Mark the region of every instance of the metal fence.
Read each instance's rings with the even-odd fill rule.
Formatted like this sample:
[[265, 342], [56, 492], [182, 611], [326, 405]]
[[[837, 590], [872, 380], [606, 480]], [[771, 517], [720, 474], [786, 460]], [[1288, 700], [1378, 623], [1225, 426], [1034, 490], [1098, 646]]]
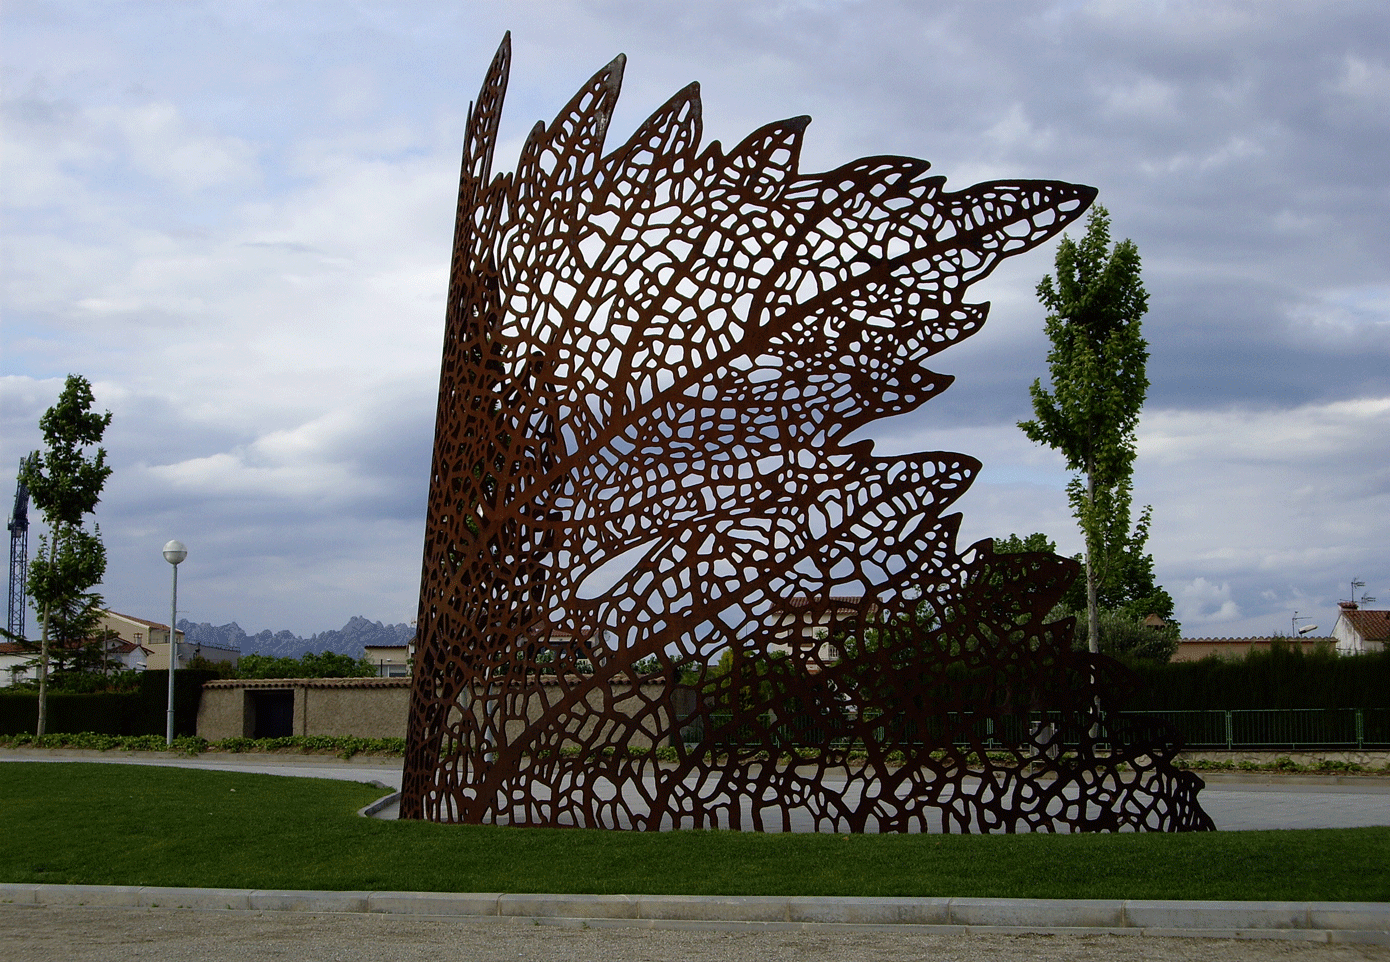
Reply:
[[1162, 719], [1178, 730], [1187, 746], [1191, 748], [1244, 749], [1273, 749], [1340, 748], [1345, 749], [1390, 748], [1390, 709], [1347, 708], [1343, 709], [1299, 709], [1156, 711], [1142, 713], [1146, 717]]
[[[1177, 730], [1186, 748], [1235, 750], [1390, 749], [1390, 708], [1210, 710], [1123, 712], [1109, 715], [1109, 728], [1125, 728], [1161, 720]], [[1058, 713], [1035, 712], [994, 717], [953, 713], [924, 719], [925, 732], [915, 722], [883, 716], [866, 716], [861, 722], [869, 726], [874, 741], [893, 741], [899, 744], [977, 744], [988, 750], [1016, 748], [1037, 739], [1039, 731], [1075, 732]], [[713, 742], [724, 749], [766, 747], [757, 739], [770, 737], [778, 749], [820, 745], [843, 750], [861, 746], [863, 726], [854, 716], [815, 716], [799, 714], [777, 721], [768, 715], [748, 716], [737, 721], [731, 713], [714, 713], [708, 717]], [[698, 717], [681, 730], [686, 744], [704, 740], [705, 726]], [[1075, 739], [1062, 736], [1051, 744], [1069, 749]]]

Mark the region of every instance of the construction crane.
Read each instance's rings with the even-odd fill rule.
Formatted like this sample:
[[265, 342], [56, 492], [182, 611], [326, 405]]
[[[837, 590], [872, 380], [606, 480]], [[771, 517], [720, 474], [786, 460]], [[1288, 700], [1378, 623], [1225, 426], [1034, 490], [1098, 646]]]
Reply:
[[28, 515], [29, 493], [23, 479], [25, 467], [28, 461], [27, 457], [21, 460], [21, 467], [11, 519], [8, 524], [11, 538], [9, 596], [7, 628], [10, 638], [21, 640], [25, 639], [25, 626], [28, 548]]

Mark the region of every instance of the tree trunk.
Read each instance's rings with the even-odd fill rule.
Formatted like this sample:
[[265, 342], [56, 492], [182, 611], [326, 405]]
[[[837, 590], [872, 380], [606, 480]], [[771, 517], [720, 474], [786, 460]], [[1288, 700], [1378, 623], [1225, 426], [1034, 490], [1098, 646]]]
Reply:
[[1093, 654], [1099, 654], [1098, 568], [1099, 560], [1096, 556], [1097, 546], [1094, 531], [1094, 507], [1095, 485], [1093, 473], [1087, 472], [1087, 504], [1089, 517], [1085, 532], [1086, 550], [1086, 578], [1088, 641], [1089, 651]]
[[[1099, 545], [1094, 533], [1095, 525], [1095, 484], [1092, 466], [1088, 464], [1087, 477], [1087, 523], [1084, 527], [1085, 541], [1088, 635], [1088, 647], [1091, 654], [1099, 654], [1098, 567], [1101, 561], [1096, 556]], [[1095, 691], [1093, 706], [1095, 720], [1089, 730], [1091, 740], [1099, 739], [1101, 732], [1099, 721], [1102, 710], [1100, 693]], [[1097, 680], [1093, 672], [1090, 681], [1094, 691]]]
[[[43, 609], [40, 659], [38, 669], [38, 680], [39, 684], [37, 713], [36, 738], [42, 738], [46, 732], [47, 708], [47, 681], [49, 661], [50, 613], [50, 602], [46, 600]], [[50, 572], [55, 567], [60, 525], [53, 529], [50, 545]]]

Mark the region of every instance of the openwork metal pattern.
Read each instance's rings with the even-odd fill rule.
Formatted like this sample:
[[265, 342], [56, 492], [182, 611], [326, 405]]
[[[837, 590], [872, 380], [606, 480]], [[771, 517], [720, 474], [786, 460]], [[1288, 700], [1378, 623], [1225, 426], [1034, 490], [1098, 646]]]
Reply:
[[881, 458], [853, 433], [878, 419], [915, 410], [951, 383], [923, 362], [982, 328], [988, 305], [966, 301], [966, 289], [1006, 257], [1043, 243], [1083, 212], [1092, 188], [1045, 181], [992, 182], [951, 193], [921, 159], [870, 157], [818, 175], [798, 170], [805, 117], [765, 125], [725, 154], [717, 142], [702, 148], [699, 87], [683, 88], [614, 152], [603, 151], [625, 60], [620, 56], [592, 78], [550, 125], [535, 125], [513, 174], [491, 173], [511, 53], [504, 39], [469, 118], [463, 161], [433, 462], [402, 816], [447, 821], [630, 828], [723, 827], [761, 830], [964, 831], [1211, 828], [1195, 797], [1201, 781], [1169, 765], [1176, 744], [1167, 730], [1116, 727], [1097, 702], [1126, 684], [1118, 664], [1069, 651], [1070, 625], [1044, 619], [1076, 572], [1074, 563], [1049, 555], [993, 555], [989, 541], [956, 551], [959, 515], [948, 513], [980, 468], [970, 456], [941, 452]]

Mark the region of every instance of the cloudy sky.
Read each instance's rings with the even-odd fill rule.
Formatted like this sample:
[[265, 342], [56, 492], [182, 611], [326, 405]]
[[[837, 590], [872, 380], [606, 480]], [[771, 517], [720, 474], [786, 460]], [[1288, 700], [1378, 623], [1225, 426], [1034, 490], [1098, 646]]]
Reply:
[[[487, 2], [10, 0], [2, 10], [3, 172], [0, 478], [40, 442], [36, 422], [71, 372], [86, 375], [114, 420], [105, 441], [115, 470], [97, 514], [111, 557], [104, 595], [114, 609], [163, 620], [168, 612], [168, 570], [159, 548], [175, 536], [190, 546], [180, 580], [181, 617], [306, 633], [341, 626], [352, 614], [395, 623], [414, 617], [458, 163], [466, 111], [504, 29], [513, 30], [514, 64], [497, 165], [509, 169], [525, 133], [619, 51], [630, 58], [609, 141], [615, 145], [681, 85], [702, 81], [706, 138], [730, 144], [768, 120], [811, 114], [802, 169], [819, 171], [871, 153], [922, 156], [956, 188], [987, 178], [1050, 178], [1096, 185], [1119, 237], [1132, 237], [1144, 258], [1151, 389], [1140, 429], [1135, 504], [1153, 504], [1152, 552], [1188, 636], [1287, 632], [1295, 609], [1328, 629], [1353, 577], [1390, 604], [1390, 17], [1383, 2], [1083, 2]], [[1011, 260], [971, 292], [994, 303], [986, 330], [935, 361], [959, 380], [944, 397], [876, 430], [881, 454], [940, 448], [979, 456], [986, 469], [962, 504], [965, 540], [1043, 530], [1068, 553], [1079, 550], [1059, 456], [1029, 443], [1013, 425], [1030, 415], [1027, 386], [1046, 371], [1042, 313], [1032, 289], [1052, 267], [1051, 246]]]

